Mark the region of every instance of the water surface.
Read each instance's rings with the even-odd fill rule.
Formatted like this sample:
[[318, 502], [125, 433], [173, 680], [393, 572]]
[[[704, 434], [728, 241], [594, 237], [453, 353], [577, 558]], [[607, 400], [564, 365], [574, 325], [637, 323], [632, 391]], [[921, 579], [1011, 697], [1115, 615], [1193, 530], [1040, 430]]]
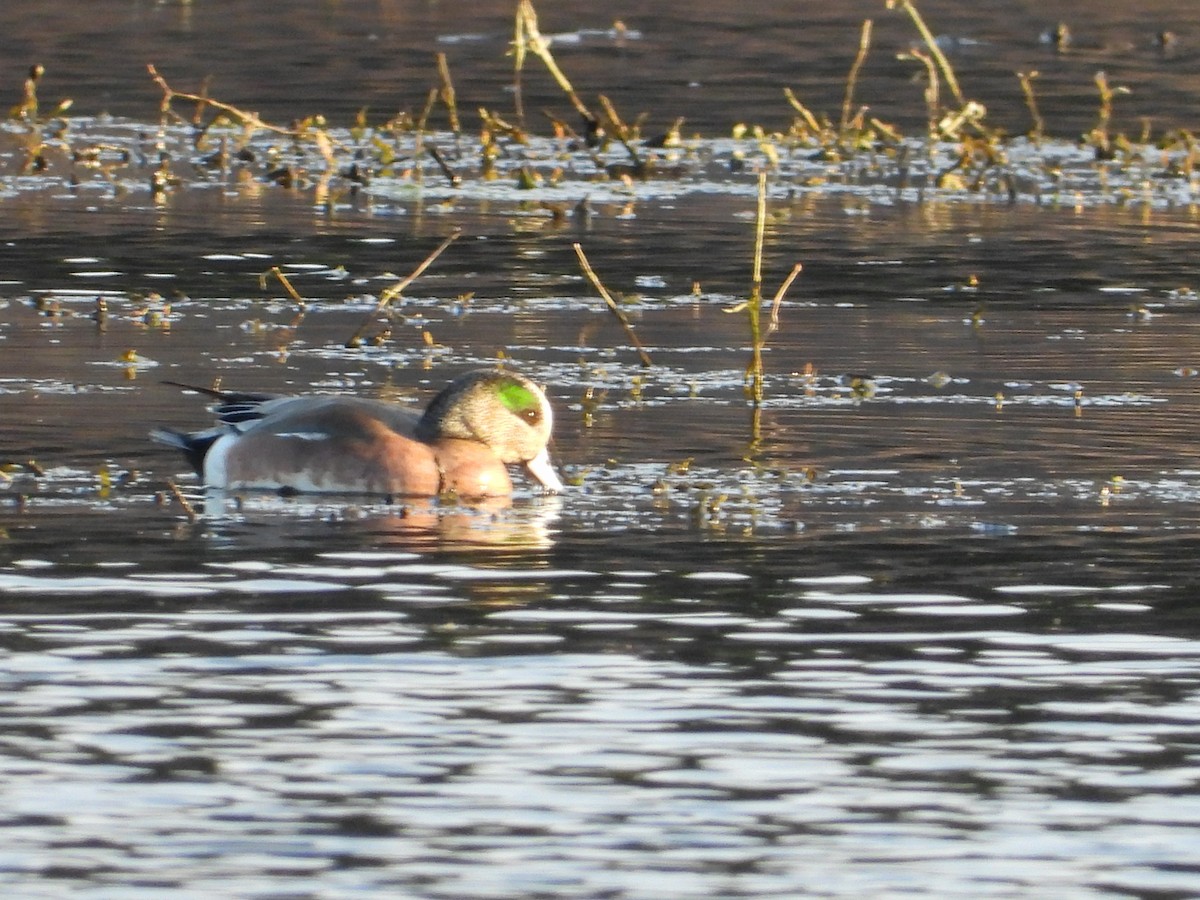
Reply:
[[[730, 136], [733, 121], [788, 122], [781, 84], [836, 112], [862, 16], [880, 20], [861, 96], [900, 122], [921, 123], [920, 90], [893, 56], [912, 28], [871, 4], [792, 13], [753, 5], [543, 10], [573, 78], [667, 124], [681, 114], [700, 135], [674, 157], [683, 174], [627, 184], [598, 179], [594, 159], [544, 137], [502, 161], [496, 182], [478, 180], [475, 137], [432, 136], [467, 181], [453, 188], [425, 158], [421, 177], [382, 176], [357, 189], [279, 188], [255, 165], [209, 170], [181, 127], [164, 133], [179, 187], [152, 195], [158, 95], [140, 69], [150, 59], [183, 84], [215, 71], [212, 92], [282, 121], [323, 110], [342, 139], [356, 109], [420, 106], [439, 50], [450, 55], [464, 108], [507, 103], [509, 4], [480, 5], [472, 20], [438, 3], [298, 4], [289, 14], [200, 4], [128, 4], [111, 24], [62, 1], [37, 18], [0, 9], [3, 59], [37, 55], [49, 70], [42, 97], [76, 96], [71, 145], [116, 144], [131, 158], [93, 170], [52, 145], [45, 174], [23, 172], [28, 128], [0, 131], [0, 593], [0, 877], [20, 897], [285, 896], [555, 897], [1193, 896], [1200, 892], [1196, 851], [1200, 661], [1193, 564], [1197, 548], [1195, 207], [1191, 179], [1162, 177], [1171, 153], [1101, 166], [1070, 138], [1094, 122], [1094, 68], [1135, 86], [1121, 128], [1151, 114], [1187, 126], [1196, 16], [1165, 3], [1131, 14], [1068, 3], [978, 11], [930, 1], [921, 10], [955, 45], [960, 76], [1015, 132], [1027, 127], [1012, 70], [1039, 67], [1056, 141], [1010, 145], [1014, 192], [939, 190], [931, 174], [955, 152], [834, 164], [793, 148], [772, 172], [764, 259], [767, 293], [803, 262], [766, 350], [766, 399], [756, 413], [742, 387], [749, 346], [744, 313], [729, 313], [749, 289], [759, 146]], [[503, 356], [546, 385], [558, 418], [554, 450], [571, 490], [487, 504], [205, 495], [174, 455], [145, 439], [149, 426], [200, 427], [205, 405], [163, 379], [247, 389], [349, 391], [421, 404], [452, 376]], [[381, 344], [345, 348], [379, 296], [456, 228], [462, 235], [408, 291]], [[655, 364], [645, 369], [578, 269], [575, 241], [621, 301]], [[1057, 55], [1037, 35], [1060, 18], [1073, 21], [1077, 48]], [[541, 75], [527, 84], [529, 109], [565, 104]], [[311, 303], [304, 317], [267, 270], [275, 265]], [[524, 164], [545, 180], [522, 193], [511, 173]], [[1167, 27], [1181, 36], [1167, 55], [1152, 40]], [[170, 495], [170, 480], [191, 500], [192, 516]]]

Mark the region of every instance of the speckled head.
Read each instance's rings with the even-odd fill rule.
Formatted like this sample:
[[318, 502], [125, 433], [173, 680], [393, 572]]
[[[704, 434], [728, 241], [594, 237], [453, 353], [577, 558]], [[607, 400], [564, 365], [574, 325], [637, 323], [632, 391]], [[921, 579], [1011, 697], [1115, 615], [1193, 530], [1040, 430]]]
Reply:
[[529, 379], [511, 372], [488, 369], [472, 371], [454, 380], [432, 400], [417, 427], [417, 438], [428, 443], [448, 438], [474, 441], [487, 445], [504, 464], [524, 464], [531, 475], [549, 490], [560, 491], [562, 484], [550, 463], [547, 448], [553, 425], [552, 411], [544, 392]]

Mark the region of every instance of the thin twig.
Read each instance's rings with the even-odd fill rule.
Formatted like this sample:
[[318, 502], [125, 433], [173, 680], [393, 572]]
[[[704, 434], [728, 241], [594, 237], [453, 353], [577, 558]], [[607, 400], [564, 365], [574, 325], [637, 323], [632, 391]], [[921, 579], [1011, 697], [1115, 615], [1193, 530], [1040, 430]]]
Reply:
[[1033, 127], [1029, 135], [1035, 144], [1040, 144], [1044, 131], [1044, 122], [1038, 107], [1032, 81], [1040, 75], [1036, 69], [1029, 72], [1017, 72], [1027, 107], [1033, 120]]
[[452, 187], [457, 187], [461, 186], [462, 181], [461, 177], [454, 172], [436, 147], [432, 145], [427, 145], [426, 151], [435, 161]]
[[859, 73], [866, 59], [870, 45], [873, 23], [871, 19], [866, 19], [863, 23], [858, 52], [848, 75], [845, 95], [842, 108], [841, 127], [843, 134], [848, 128], [850, 123], [854, 92]]
[[623, 121], [607, 96], [601, 95], [599, 99], [610, 130], [624, 147], [629, 154], [639, 175], [644, 172], [645, 166], [631, 142], [629, 129]]
[[513, 47], [514, 67], [514, 79], [513, 83], [514, 99], [514, 112], [519, 126], [524, 127], [524, 113], [522, 75], [527, 46], [524, 15], [519, 5], [515, 17]]
[[351, 337], [345, 342], [345, 347], [356, 347], [360, 341], [362, 333], [375, 318], [386, 309], [414, 281], [423, 273], [450, 244], [460, 236], [461, 228], [456, 228], [451, 234], [447, 236], [437, 248], [433, 251], [406, 277], [382, 292], [376, 307], [371, 313], [367, 315]]
[[451, 78], [446, 53], [437, 53], [437, 60], [438, 71], [441, 82], [440, 98], [447, 108], [449, 117], [450, 129], [457, 136], [460, 132], [460, 127], [457, 110], [455, 90]]
[[[275, 266], [260, 276], [260, 286], [265, 289], [267, 275], [274, 275], [282, 284], [290, 297], [296, 302], [298, 309], [296, 316], [287, 327], [294, 337], [295, 332], [306, 317], [309, 303], [300, 295], [291, 282], [278, 266]], [[283, 345], [286, 346], [290, 339]]]
[[803, 268], [802, 263], [796, 263], [788, 276], [782, 284], [773, 299], [770, 321], [767, 333], [763, 336], [762, 343], [765, 347], [766, 337], [778, 330], [779, 326], [779, 312], [781, 303], [786, 293]]
[[939, 84], [938, 72], [933, 60], [915, 47], [910, 49], [908, 53], [898, 55], [898, 59], [916, 59], [925, 66], [928, 78], [927, 86], [924, 92], [927, 106], [928, 124], [928, 136], [932, 139], [936, 138], [938, 131], [938, 122], [940, 113]]
[[181, 506], [189, 522], [195, 522], [197, 518], [197, 513], [192, 505], [173, 480], [168, 480], [167, 485], [173, 497]]
[[752, 283], [749, 301], [746, 306], [751, 335], [751, 345], [752, 355], [747, 374], [750, 384], [755, 405], [761, 403], [764, 393], [764, 368], [762, 360], [763, 340], [761, 334], [760, 315], [761, 307], [762, 261], [766, 219], [767, 174], [765, 170], [759, 173]]
[[265, 289], [265, 275], [274, 275], [282, 284], [290, 297], [303, 308], [307, 306], [307, 301], [300, 295], [291, 282], [278, 266], [272, 266], [260, 279], [261, 284]]
[[626, 334], [638, 353], [642, 366], [648, 368], [652, 366], [652, 361], [636, 335], [631, 324], [626, 316], [613, 299], [592, 268], [586, 256], [580, 243], [576, 242], [573, 247], [580, 261], [583, 272], [605, 301], [608, 307], [622, 326]]
[[789, 103], [804, 119], [809, 128], [816, 134], [821, 134], [824, 130], [811, 111], [799, 101], [794, 92], [789, 88], [785, 86], [784, 91], [785, 96]]
[[558, 66], [550, 52], [550, 42], [543, 37], [538, 26], [537, 14], [530, 0], [521, 0], [517, 14], [521, 24], [524, 40], [520, 46], [539, 57], [579, 114], [589, 121], [594, 121], [595, 117], [590, 112], [576, 93], [570, 82]]
[[302, 131], [272, 125], [264, 121], [255, 113], [245, 111], [231, 105], [212, 99], [205, 95], [178, 91], [170, 87], [153, 64], [148, 64], [147, 69], [151, 77], [163, 92], [162, 111], [167, 112], [172, 99], [177, 97], [217, 109], [230, 115], [242, 122], [272, 132], [293, 137], [303, 135]]
[[960, 107], [966, 106], [966, 100], [960, 89], [950, 64], [938, 44], [936, 39], [913, 4], [910, 0], [886, 0], [889, 9], [899, 6], [907, 13], [920, 34], [942, 73], [944, 80]]

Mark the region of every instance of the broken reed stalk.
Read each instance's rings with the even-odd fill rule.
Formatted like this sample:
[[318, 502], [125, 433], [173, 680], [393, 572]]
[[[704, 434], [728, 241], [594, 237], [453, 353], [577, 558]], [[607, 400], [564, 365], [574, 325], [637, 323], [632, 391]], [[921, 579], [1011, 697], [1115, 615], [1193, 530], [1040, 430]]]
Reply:
[[859, 73], [866, 59], [869, 49], [873, 24], [872, 19], [867, 19], [863, 22], [858, 52], [848, 75], [845, 95], [842, 108], [841, 121], [841, 129], [844, 134], [849, 127], [853, 105], [853, 96]]
[[[438, 97], [438, 88], [430, 88], [427, 96], [425, 105], [419, 117], [414, 124], [413, 133], [413, 154], [414, 160], [425, 152], [425, 137], [428, 121]], [[413, 180], [418, 183], [423, 183], [423, 168], [419, 165], [414, 165], [412, 171]]]
[[1101, 70], [1096, 73], [1094, 80], [1099, 92], [1100, 102], [1097, 124], [1093, 130], [1092, 134], [1097, 151], [1106, 154], [1111, 153], [1110, 137], [1109, 132], [1113, 110], [1113, 99], [1115, 95], [1129, 93], [1129, 89], [1123, 86], [1112, 87], [1109, 83], [1105, 72]]
[[617, 305], [592, 268], [586, 256], [580, 243], [574, 242], [573, 247], [580, 261], [581, 267], [586, 276], [606, 303], [609, 309], [617, 319], [638, 354], [642, 366], [648, 368], [652, 366], [652, 361], [634, 331], [632, 325], [625, 314]]
[[762, 342], [765, 347], [766, 337], [778, 330], [779, 326], [779, 312], [782, 300], [791, 285], [801, 272], [803, 268], [802, 263], [796, 263], [791, 271], [778, 290], [772, 302], [771, 314], [768, 328]]
[[760, 314], [761, 309], [762, 259], [765, 234], [767, 174], [765, 170], [759, 173], [756, 220], [756, 225], [751, 294], [746, 307], [751, 334], [752, 348], [751, 362], [747, 372], [755, 405], [762, 402], [764, 394], [764, 368], [762, 360], [763, 338], [761, 332]]
[[168, 488], [174, 499], [179, 503], [185, 514], [189, 522], [195, 522], [197, 518], [197, 514], [193, 506], [187, 498], [183, 494], [175, 482], [169, 479], [167, 483]]
[[755, 243], [751, 292], [748, 300], [725, 310], [728, 314], [745, 310], [748, 318], [751, 340], [751, 359], [745, 375], [755, 407], [759, 406], [764, 398], [765, 374], [762, 358], [762, 352], [769, 336], [779, 329], [779, 311], [783, 298], [803, 267], [800, 263], [795, 264], [773, 298], [769, 326], [764, 334], [761, 325], [762, 290], [762, 262], [767, 206], [767, 175], [764, 170], [759, 177]]
[[460, 187], [462, 182], [461, 176], [455, 173], [437, 148], [433, 144], [426, 147], [427, 154], [432, 157], [439, 167], [444, 176], [452, 187]]
[[928, 123], [927, 131], [931, 140], [937, 137], [940, 114], [939, 79], [937, 70], [931, 58], [916, 48], [912, 48], [908, 53], [900, 54], [899, 59], [916, 59], [925, 66], [928, 78], [928, 82], [924, 93], [927, 107]]
[[439, 92], [437, 88], [431, 88], [428, 92], [425, 105], [415, 125], [415, 129], [418, 139], [422, 138], [427, 129], [429, 119], [439, 96]]
[[514, 112], [519, 126], [524, 127], [524, 112], [522, 76], [527, 47], [525, 38], [524, 21], [519, 5], [514, 22], [514, 34], [512, 44], [513, 48], [514, 68], [513, 90], [514, 94]]
[[456, 135], [460, 134], [460, 126], [456, 103], [456, 93], [451, 78], [446, 54], [439, 52], [437, 56], [437, 64], [439, 76], [441, 83], [440, 98], [447, 108], [449, 118], [450, 130]]
[[538, 24], [537, 14], [530, 0], [520, 0], [517, 11], [517, 29], [518, 37], [515, 42], [519, 50], [518, 59], [523, 60], [525, 51], [531, 52], [540, 58], [547, 69], [580, 115], [587, 121], [596, 121], [594, 117], [580, 99], [566, 76], [558, 66], [551, 53], [549, 41], [542, 36]]
[[800, 102], [791, 88], [785, 87], [783, 90], [786, 98], [791, 106], [800, 114], [809, 128], [814, 134], [819, 135], [824, 131], [824, 129], [810, 110]]
[[36, 122], [39, 108], [37, 93], [37, 84], [45, 71], [44, 66], [37, 64], [30, 66], [28, 74], [23, 84], [23, 99], [21, 103], [10, 111], [10, 117], [30, 122]]
[[1102, 70], [1097, 72], [1094, 78], [1099, 94], [1100, 104], [1098, 112], [1098, 119], [1096, 130], [1102, 134], [1107, 135], [1112, 115], [1114, 90], [1109, 85], [1106, 73]]
[[1016, 73], [1021, 85], [1023, 95], [1028, 109], [1033, 121], [1033, 126], [1029, 135], [1035, 144], [1040, 144], [1044, 134], [1044, 121], [1040, 113], [1032, 83], [1040, 74], [1036, 69], [1027, 73], [1021, 72]]
[[203, 124], [203, 117], [204, 109], [208, 99], [209, 89], [211, 82], [211, 76], [205, 76], [200, 85], [199, 96], [203, 98], [203, 102], [196, 103], [193, 113], [192, 124], [198, 129], [202, 128]]
[[306, 316], [308, 308], [308, 303], [298, 292], [284, 273], [276, 265], [260, 276], [260, 287], [265, 289], [267, 275], [274, 275], [281, 283], [290, 297], [296, 302], [298, 309], [296, 316], [287, 327], [294, 333]]
[[353, 348], [359, 345], [363, 332], [378, 315], [387, 309], [389, 305], [441, 255], [449, 245], [461, 235], [461, 228], [457, 228], [446, 237], [408, 276], [381, 292], [376, 308], [366, 316], [354, 333], [345, 343], [346, 348]]
[[172, 99], [181, 98], [208, 107], [216, 109], [229, 115], [245, 125], [292, 137], [300, 137], [303, 131], [276, 126], [264, 121], [255, 113], [245, 111], [226, 103], [212, 99], [205, 94], [193, 94], [172, 89], [153, 64], [147, 64], [147, 70], [151, 77], [164, 93], [160, 106], [160, 112], [164, 119], [171, 114], [183, 120], [170, 110]]
[[886, 0], [887, 9], [901, 8], [907, 13], [920, 34], [942, 74], [947, 85], [960, 107], [966, 106], [966, 100], [959, 86], [949, 62], [941, 50], [935, 38], [911, 0]]
[[274, 266], [260, 277], [260, 286], [265, 287], [265, 279], [267, 275], [274, 275], [281, 283], [290, 297], [303, 309], [307, 307], [307, 302], [296, 290], [286, 275], [282, 272], [278, 266]]
[[631, 157], [635, 169], [640, 173], [644, 171], [644, 164], [631, 142], [631, 137], [629, 128], [622, 120], [607, 96], [601, 95], [599, 99], [607, 122], [608, 130], [617, 137], [618, 141], [622, 144]]

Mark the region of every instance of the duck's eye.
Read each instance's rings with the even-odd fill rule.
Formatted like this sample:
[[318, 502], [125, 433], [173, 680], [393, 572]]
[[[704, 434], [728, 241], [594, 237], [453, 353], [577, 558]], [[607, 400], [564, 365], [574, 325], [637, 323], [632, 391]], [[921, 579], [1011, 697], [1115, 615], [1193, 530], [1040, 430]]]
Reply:
[[541, 418], [540, 405], [536, 396], [522, 383], [513, 382], [505, 385], [499, 389], [498, 394], [501, 402], [509, 411], [528, 422], [535, 423]]

